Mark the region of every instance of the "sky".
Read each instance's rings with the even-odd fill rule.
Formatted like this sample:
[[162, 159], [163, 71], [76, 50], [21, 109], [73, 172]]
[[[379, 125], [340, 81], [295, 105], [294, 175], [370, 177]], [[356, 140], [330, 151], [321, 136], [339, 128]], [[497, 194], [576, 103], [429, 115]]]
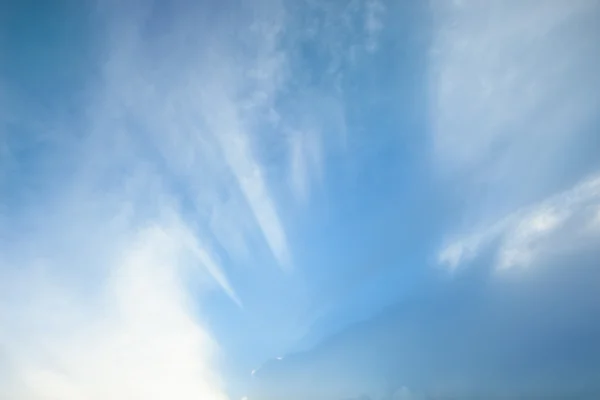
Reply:
[[0, 398], [19, 400], [172, 399], [239, 400], [384, 400], [508, 398], [597, 398], [600, 394], [600, 73], [600, 2], [596, 0], [397, 0], [118, 1], [105, 0], [41, 2], [9, 0], [0, 3]]

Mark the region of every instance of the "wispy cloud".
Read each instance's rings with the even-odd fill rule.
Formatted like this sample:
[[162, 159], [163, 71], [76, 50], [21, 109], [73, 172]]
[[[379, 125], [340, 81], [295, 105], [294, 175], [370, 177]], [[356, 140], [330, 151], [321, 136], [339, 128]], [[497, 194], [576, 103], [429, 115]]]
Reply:
[[248, 138], [237, 123], [239, 119], [230, 101], [224, 100], [211, 99], [217, 103], [214, 111], [223, 116], [215, 124], [209, 123], [209, 127], [214, 133], [218, 139], [228, 164], [232, 171], [260, 229], [279, 265], [286, 269], [291, 268], [291, 261], [285, 232], [274, 203], [269, 194], [262, 169], [251, 154]]
[[476, 232], [450, 241], [441, 251], [437, 260], [452, 271], [474, 259], [495, 242], [499, 243], [495, 257], [496, 269], [506, 269], [517, 267], [527, 267], [536, 265], [550, 255], [571, 253], [596, 242], [600, 237], [600, 232], [594, 223], [600, 203], [600, 177], [594, 176], [587, 179], [568, 190], [550, 197], [535, 205], [519, 210]]

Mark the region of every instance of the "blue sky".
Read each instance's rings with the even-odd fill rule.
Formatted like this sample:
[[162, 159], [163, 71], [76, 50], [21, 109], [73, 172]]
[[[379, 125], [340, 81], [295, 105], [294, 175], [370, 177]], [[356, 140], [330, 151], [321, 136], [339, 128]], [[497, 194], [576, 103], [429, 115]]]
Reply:
[[565, 395], [595, 397], [600, 390], [599, 314], [600, 168], [600, 23], [600, 5], [594, 0], [396, 1], [370, 0], [318, 1], [167, 1], [5, 2], [0, 6], [0, 397], [15, 399], [334, 399], [394, 400]]

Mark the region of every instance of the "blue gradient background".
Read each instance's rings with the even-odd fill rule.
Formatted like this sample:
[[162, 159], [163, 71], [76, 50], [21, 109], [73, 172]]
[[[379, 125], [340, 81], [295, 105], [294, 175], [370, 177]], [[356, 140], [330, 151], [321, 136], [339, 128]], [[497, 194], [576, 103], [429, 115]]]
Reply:
[[[0, 371], [0, 396], [15, 399], [82, 398], [331, 399], [565, 398], [595, 398], [600, 392], [600, 297], [600, 133], [600, 6], [597, 1], [358, 1], [129, 1], [4, 1], [0, 7]], [[131, 346], [113, 347], [113, 336], [132, 338]], [[109, 371], [114, 364], [122, 364], [122, 381]], [[196, 345], [170, 351], [173, 342], [185, 347], [192, 336]]]

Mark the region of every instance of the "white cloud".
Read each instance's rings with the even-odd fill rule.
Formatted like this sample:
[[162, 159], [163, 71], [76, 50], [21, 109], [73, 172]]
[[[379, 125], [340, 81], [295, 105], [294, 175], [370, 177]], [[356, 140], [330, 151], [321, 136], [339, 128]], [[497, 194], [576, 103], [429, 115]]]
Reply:
[[196, 319], [184, 280], [194, 263], [194, 249], [187, 247], [186, 228], [176, 223], [162, 225], [152, 225], [129, 232], [129, 240], [118, 245], [119, 250], [110, 256], [111, 261], [103, 271], [95, 271], [101, 283], [87, 281], [83, 287], [74, 279], [61, 279], [67, 267], [72, 274], [79, 270], [77, 265], [55, 265], [60, 256], [48, 256], [36, 262], [19, 266], [18, 272], [11, 274], [7, 266], [3, 266], [3, 278], [11, 280], [3, 282], [0, 300], [0, 345], [4, 350], [3, 360], [11, 372], [9, 382], [0, 381], [0, 396], [17, 400], [56, 399], [74, 400], [97, 399], [225, 399], [218, 377], [211, 367], [217, 346]]
[[452, 270], [472, 260], [495, 241], [499, 243], [496, 258], [496, 269], [534, 266], [539, 259], [550, 254], [574, 251], [600, 239], [597, 229], [590, 229], [589, 221], [595, 217], [600, 203], [600, 176], [596, 175], [587, 179], [568, 190], [550, 197], [539, 203], [510, 214], [498, 221], [471, 234], [456, 238], [450, 241], [440, 252], [438, 258], [439, 263]]

